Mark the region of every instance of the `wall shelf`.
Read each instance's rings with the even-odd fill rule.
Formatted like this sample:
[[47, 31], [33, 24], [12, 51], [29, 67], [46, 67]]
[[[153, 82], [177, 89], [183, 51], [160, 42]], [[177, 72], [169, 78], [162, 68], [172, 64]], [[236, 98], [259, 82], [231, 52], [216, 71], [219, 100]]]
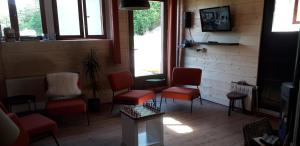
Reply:
[[195, 42], [195, 45], [227, 45], [231, 46], [235, 45], [239, 45], [239, 43], [226, 43], [212, 42]]

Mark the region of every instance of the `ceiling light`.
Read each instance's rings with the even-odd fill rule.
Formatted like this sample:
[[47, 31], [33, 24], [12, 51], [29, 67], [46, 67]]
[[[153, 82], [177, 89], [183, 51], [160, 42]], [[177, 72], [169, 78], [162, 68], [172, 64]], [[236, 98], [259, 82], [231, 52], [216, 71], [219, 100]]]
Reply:
[[140, 10], [149, 9], [150, 7], [149, 1], [147, 0], [121, 0], [120, 3], [120, 9], [123, 10]]

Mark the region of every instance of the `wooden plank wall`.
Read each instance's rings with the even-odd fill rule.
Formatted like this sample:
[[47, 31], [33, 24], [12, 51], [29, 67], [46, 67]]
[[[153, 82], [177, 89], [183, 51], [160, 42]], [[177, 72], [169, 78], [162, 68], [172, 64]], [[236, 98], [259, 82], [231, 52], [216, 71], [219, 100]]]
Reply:
[[[102, 67], [101, 80], [102, 87], [101, 94], [101, 100], [104, 102], [110, 102], [112, 95], [109, 84], [107, 80], [107, 74], [111, 72], [123, 70], [129, 70], [129, 63], [128, 20], [128, 15], [126, 11], [120, 11], [119, 17], [120, 21], [120, 31], [121, 51], [122, 64], [118, 65], [113, 64], [111, 54], [112, 41], [108, 39], [106, 40], [86, 40], [52, 41], [41, 42], [37, 41], [17, 42], [9, 42], [1, 44], [1, 61], [3, 61], [4, 66], [0, 68], [1, 70], [1, 74], [5, 75], [6, 79], [10, 79], [39, 76], [42, 76], [48, 73], [65, 71], [82, 72], [82, 61], [93, 47], [96, 51], [98, 60]], [[90, 94], [89, 90], [85, 90], [86, 94]]]
[[[207, 53], [198, 52], [193, 48], [185, 49], [183, 57], [184, 59], [183, 65], [187, 67], [192, 67], [201, 68], [203, 72], [201, 88], [203, 96], [203, 98], [211, 101], [225, 105], [228, 105], [228, 101], [226, 95], [230, 88], [230, 82], [233, 81], [245, 80], [252, 84], [256, 84], [257, 78], [260, 37], [262, 24], [263, 8], [263, 0], [183, 0], [185, 11], [189, 11], [194, 12], [194, 17], [193, 26], [191, 30], [192, 35], [195, 41], [205, 42], [207, 41], [230, 42], [236, 42], [241, 44], [238, 46], [224, 46], [202, 45], [195, 48], [207, 48]], [[225, 6], [226, 5], [230, 5], [232, 18], [233, 28], [232, 32], [202, 32], [200, 22], [199, 9], [221, 6]], [[187, 29], [185, 32], [186, 39], [191, 39]]]

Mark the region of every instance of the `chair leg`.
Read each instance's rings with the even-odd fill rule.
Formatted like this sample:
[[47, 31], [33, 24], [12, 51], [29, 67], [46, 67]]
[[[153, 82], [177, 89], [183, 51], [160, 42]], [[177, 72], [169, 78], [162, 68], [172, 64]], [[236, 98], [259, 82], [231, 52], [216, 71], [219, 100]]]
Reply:
[[160, 104], [160, 109], [161, 111], [162, 99], [164, 97], [161, 97]]
[[200, 92], [199, 99], [202, 106], [202, 97]]
[[111, 111], [112, 114], [114, 107], [114, 102], [112, 102]]
[[242, 100], [242, 112], [245, 113], [245, 106], [244, 97]]
[[232, 108], [231, 106], [232, 110], [233, 111], [234, 111], [235, 105], [235, 100], [232, 100]]
[[28, 104], [28, 111], [31, 111], [32, 113], [31, 102], [29, 100], [27, 104]]
[[87, 110], [86, 115], [88, 125], [89, 127], [90, 123], [89, 112]]
[[34, 107], [34, 111], [38, 110], [37, 109], [37, 107], [36, 102], [33, 103]]
[[153, 99], [153, 102], [155, 106], [157, 105], [156, 100], [156, 95]]
[[57, 146], [61, 146], [60, 145], [56, 137], [52, 132], [51, 135], [53, 138]]
[[229, 103], [228, 112], [228, 116], [232, 115], [231, 114], [231, 110], [232, 102], [230, 99]]
[[193, 98], [191, 101], [190, 113], [192, 113], [193, 109]]

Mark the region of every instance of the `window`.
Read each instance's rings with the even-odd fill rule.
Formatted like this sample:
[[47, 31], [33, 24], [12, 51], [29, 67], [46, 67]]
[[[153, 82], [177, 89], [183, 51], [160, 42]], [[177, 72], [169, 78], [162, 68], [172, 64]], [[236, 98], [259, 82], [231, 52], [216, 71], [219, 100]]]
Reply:
[[11, 27], [10, 18], [9, 13], [8, 4], [7, 0], [0, 0], [0, 20], [1, 30], [0, 30], [2, 33], [3, 35], [3, 28], [7, 27]]
[[55, 27], [58, 39], [71, 38], [105, 38], [104, 28], [103, 24], [103, 0], [67, 0], [69, 1], [63, 0], [54, 0], [53, 7], [54, 9]]
[[299, 31], [300, 25], [300, 24], [297, 24], [298, 17], [299, 17], [297, 13], [299, 13], [298, 11], [296, 14], [295, 10], [296, 12], [298, 8], [298, 4], [297, 5], [294, 3], [298, 3], [298, 1], [299, 0], [276, 0], [275, 3], [275, 8], [273, 17], [273, 21], [272, 32], [284, 32]]
[[23, 37], [24, 36], [28, 36], [33, 37], [42, 36], [44, 32], [45, 33], [46, 33], [44, 28], [45, 28], [42, 21], [42, 15], [41, 4], [42, 0], [0, 0], [0, 23], [3, 31], [4, 26], [5, 27], [10, 27], [16, 31], [16, 34], [17, 40], [19, 36]]
[[43, 36], [42, 21], [40, 6], [39, 0], [15, 0], [16, 7], [18, 19], [18, 23], [20, 34], [20, 36]]

